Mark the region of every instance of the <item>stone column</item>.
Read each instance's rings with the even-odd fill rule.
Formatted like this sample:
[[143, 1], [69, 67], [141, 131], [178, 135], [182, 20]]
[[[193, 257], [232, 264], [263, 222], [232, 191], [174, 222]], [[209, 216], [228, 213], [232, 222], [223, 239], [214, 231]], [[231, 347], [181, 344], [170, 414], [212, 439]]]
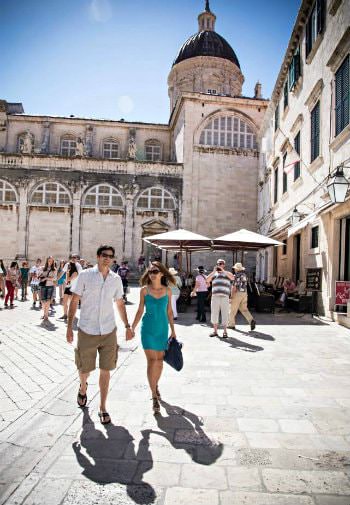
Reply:
[[71, 224], [72, 222], [71, 243], [71, 252], [75, 253], [80, 254], [80, 243], [81, 221], [81, 203], [82, 189], [80, 186], [73, 189], [72, 213]]
[[27, 207], [27, 196], [28, 194], [26, 185], [22, 184], [17, 188], [19, 193], [18, 216], [17, 243], [17, 258], [22, 259], [27, 258], [28, 248], [28, 230]]
[[128, 185], [124, 186], [125, 202], [124, 234], [123, 255], [124, 258], [132, 263], [133, 261], [133, 256], [134, 252], [133, 248], [134, 222], [134, 202], [136, 194], [139, 190], [139, 187], [133, 180], [132, 183]]

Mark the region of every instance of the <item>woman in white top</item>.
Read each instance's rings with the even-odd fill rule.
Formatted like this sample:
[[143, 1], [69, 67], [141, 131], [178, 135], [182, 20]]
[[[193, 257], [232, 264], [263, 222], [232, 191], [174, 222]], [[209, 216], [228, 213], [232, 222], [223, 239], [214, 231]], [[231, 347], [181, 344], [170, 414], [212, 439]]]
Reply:
[[177, 308], [177, 301], [180, 295], [180, 290], [182, 286], [182, 282], [175, 268], [172, 267], [168, 269], [171, 275], [172, 275], [175, 280], [175, 284], [168, 284], [171, 289], [172, 293], [171, 302], [173, 314], [173, 318], [175, 321], [178, 317]]
[[191, 296], [197, 296], [197, 315], [196, 319], [200, 322], [206, 322], [205, 303], [208, 293], [208, 289], [206, 280], [205, 271], [203, 266], [199, 266], [197, 269], [198, 273], [195, 280], [195, 285], [192, 292], [191, 291]]
[[46, 262], [43, 270], [39, 276], [42, 307], [44, 313], [42, 318], [44, 322], [48, 321], [49, 310], [52, 297], [57, 280], [57, 271], [54, 258], [50, 255], [46, 260]]

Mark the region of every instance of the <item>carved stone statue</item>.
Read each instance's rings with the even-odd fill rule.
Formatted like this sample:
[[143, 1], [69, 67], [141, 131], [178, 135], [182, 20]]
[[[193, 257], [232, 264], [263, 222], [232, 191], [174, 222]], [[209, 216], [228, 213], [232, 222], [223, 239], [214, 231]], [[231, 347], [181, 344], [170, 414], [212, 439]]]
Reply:
[[128, 158], [131, 159], [135, 159], [136, 155], [136, 144], [135, 137], [130, 137], [129, 139], [128, 154]]
[[83, 157], [85, 154], [85, 147], [83, 142], [81, 138], [80, 137], [77, 139], [76, 146], [76, 150], [75, 155], [78, 156]]
[[24, 137], [23, 143], [22, 145], [21, 152], [24, 154], [32, 154], [34, 146], [33, 144], [33, 140], [32, 136], [29, 131], [27, 131]]

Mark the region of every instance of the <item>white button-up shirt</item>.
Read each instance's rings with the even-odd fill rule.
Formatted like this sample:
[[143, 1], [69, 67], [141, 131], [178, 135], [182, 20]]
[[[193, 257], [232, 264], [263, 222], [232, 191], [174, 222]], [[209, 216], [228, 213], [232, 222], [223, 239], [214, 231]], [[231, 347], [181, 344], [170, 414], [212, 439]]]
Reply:
[[105, 280], [97, 265], [92, 268], [84, 270], [78, 275], [77, 279], [73, 281], [71, 291], [81, 297], [81, 309], [79, 323], [78, 325], [81, 330], [91, 335], [101, 335], [108, 334], [116, 328], [115, 314], [114, 310], [113, 301], [123, 298], [123, 287], [121, 279], [118, 275], [110, 270]]

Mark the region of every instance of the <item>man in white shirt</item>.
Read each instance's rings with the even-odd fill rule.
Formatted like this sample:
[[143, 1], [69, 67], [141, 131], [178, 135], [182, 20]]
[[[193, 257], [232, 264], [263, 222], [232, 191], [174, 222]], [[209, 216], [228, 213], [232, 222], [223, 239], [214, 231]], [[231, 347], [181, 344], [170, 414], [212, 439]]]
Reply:
[[116, 366], [118, 351], [116, 332], [116, 325], [113, 302], [115, 301], [120, 316], [126, 328], [126, 340], [133, 339], [133, 333], [129, 325], [123, 296], [123, 286], [119, 275], [111, 271], [110, 267], [115, 255], [114, 247], [104, 244], [97, 249], [97, 265], [81, 272], [71, 288], [73, 294], [68, 314], [67, 333], [67, 341], [72, 344], [73, 338], [73, 322], [79, 301], [81, 299], [81, 309], [78, 327], [78, 339], [75, 351], [75, 361], [80, 375], [80, 388], [78, 393], [77, 402], [80, 407], [85, 407], [87, 402], [87, 379], [91, 371], [95, 370], [97, 351], [99, 355], [100, 376], [99, 380], [100, 392], [100, 407], [98, 415], [102, 424], [110, 423], [111, 419], [106, 409], [106, 403], [110, 378], [110, 373]]

